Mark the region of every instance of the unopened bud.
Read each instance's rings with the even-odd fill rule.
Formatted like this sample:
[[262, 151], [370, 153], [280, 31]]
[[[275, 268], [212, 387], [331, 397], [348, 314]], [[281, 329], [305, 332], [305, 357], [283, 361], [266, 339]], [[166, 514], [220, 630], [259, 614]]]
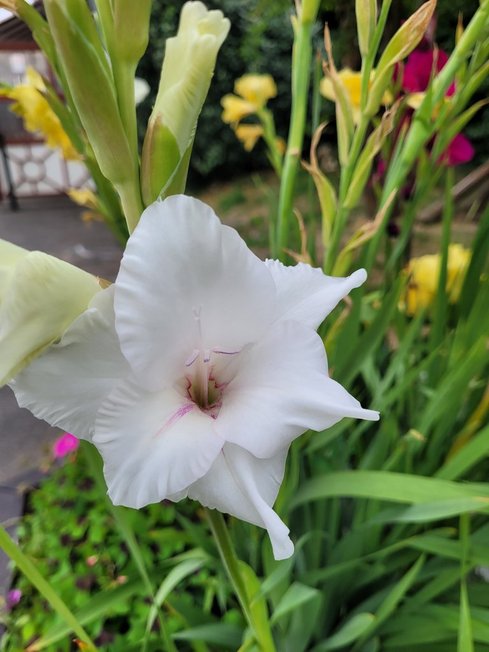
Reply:
[[215, 65], [218, 52], [229, 31], [230, 23], [219, 10], [208, 11], [202, 2], [187, 2], [182, 9], [177, 36], [167, 40], [165, 54], [158, 93], [153, 111], [150, 118], [143, 147], [141, 184], [144, 202], [148, 204], [152, 202], [161, 194], [166, 192], [166, 187], [181, 167], [192, 146], [198, 118], [208, 91]]

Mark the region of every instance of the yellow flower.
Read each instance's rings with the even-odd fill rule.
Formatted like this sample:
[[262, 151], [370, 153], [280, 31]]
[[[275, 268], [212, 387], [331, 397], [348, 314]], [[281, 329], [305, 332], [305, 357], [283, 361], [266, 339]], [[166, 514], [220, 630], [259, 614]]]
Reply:
[[[361, 116], [361, 85], [362, 75], [360, 71], [354, 71], [349, 68], [344, 68], [338, 72], [338, 76], [344, 87], [350, 102], [354, 122], [357, 124]], [[333, 85], [329, 77], [324, 77], [320, 83], [320, 92], [325, 98], [332, 101], [336, 101]], [[383, 104], [388, 105], [392, 103], [393, 99], [390, 91], [385, 91], [383, 98]], [[371, 86], [376, 72], [372, 71], [369, 82], [369, 87]]]
[[237, 137], [243, 144], [245, 151], [251, 151], [254, 147], [259, 138], [263, 135], [263, 130], [262, 126], [258, 125], [238, 125], [235, 130], [235, 133]]
[[271, 75], [267, 74], [262, 75], [252, 74], [246, 74], [235, 81], [235, 93], [254, 105], [258, 108], [262, 108], [266, 104], [269, 99], [276, 97], [277, 93], [276, 85]]
[[223, 122], [230, 124], [238, 122], [243, 118], [254, 113], [257, 110], [255, 105], [232, 94], [227, 94], [220, 100], [224, 110], [222, 114], [222, 118]]
[[79, 156], [63, 128], [59, 119], [53, 111], [44, 96], [45, 86], [40, 73], [29, 67], [26, 72], [26, 83], [17, 86], [12, 88], [0, 89], [0, 95], [5, 96], [15, 101], [10, 109], [23, 119], [26, 130], [33, 133], [41, 133], [48, 147], [60, 149], [64, 158], [68, 160], [79, 159]]
[[228, 94], [222, 98], [221, 103], [224, 109], [222, 116], [222, 120], [228, 124], [239, 122], [242, 118], [255, 113], [264, 107], [268, 100], [276, 96], [277, 92], [276, 84], [270, 74], [261, 75], [253, 74], [246, 74], [235, 81], [234, 94]]
[[[361, 73], [354, 71], [349, 68], [344, 68], [338, 72], [338, 76], [343, 84], [349, 98], [353, 114], [353, 118], [355, 123], [359, 122], [360, 115], [361, 93]], [[320, 83], [320, 93], [326, 98], [332, 101], [336, 101], [333, 85], [331, 79], [328, 77], [324, 77]]]
[[[412, 259], [407, 266], [404, 273], [408, 275], [408, 282], [405, 295], [399, 306], [410, 316], [417, 314], [420, 310], [431, 307], [435, 299], [439, 281], [441, 257], [437, 255], [427, 255]], [[464, 278], [471, 259], [471, 251], [458, 244], [450, 244], [448, 253], [446, 289], [449, 302], [453, 304], [458, 301], [463, 284]]]
[[72, 201], [81, 206], [97, 210], [99, 209], [99, 203], [97, 198], [94, 192], [88, 188], [72, 188], [67, 191], [68, 195]]

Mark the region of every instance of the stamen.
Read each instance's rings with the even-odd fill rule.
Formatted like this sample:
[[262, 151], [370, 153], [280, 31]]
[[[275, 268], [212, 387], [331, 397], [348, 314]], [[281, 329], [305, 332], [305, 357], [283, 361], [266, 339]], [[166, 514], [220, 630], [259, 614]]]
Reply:
[[185, 367], [189, 367], [195, 362], [198, 357], [200, 353], [201, 352], [197, 349], [194, 349], [194, 350], [191, 355], [187, 360], [185, 363]]
[[239, 351], [241, 350], [233, 351], [229, 351], [216, 348], [213, 348], [212, 351], [213, 353], [225, 355], [236, 355], [241, 352]]

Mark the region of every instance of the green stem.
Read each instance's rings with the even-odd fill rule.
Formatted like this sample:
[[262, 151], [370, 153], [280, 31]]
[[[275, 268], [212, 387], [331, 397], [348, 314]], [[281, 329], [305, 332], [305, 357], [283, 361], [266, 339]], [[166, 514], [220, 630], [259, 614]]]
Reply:
[[77, 636], [86, 644], [86, 649], [90, 652], [96, 652], [97, 648], [80, 623], [61, 598], [47, 581], [40, 573], [34, 564], [22, 551], [5, 530], [4, 528], [0, 526], [0, 546], [32, 584], [43, 596]]
[[248, 600], [244, 583], [240, 572], [238, 560], [222, 514], [216, 510], [206, 508], [206, 513], [210, 526], [213, 535], [219, 551], [223, 565], [232, 585], [234, 590], [250, 628], [254, 631], [253, 618]]
[[346, 166], [342, 170], [340, 184], [339, 206], [333, 224], [333, 229], [330, 243], [324, 263], [324, 269], [325, 273], [332, 273], [336, 260], [340, 243], [347, 221], [349, 215], [351, 211], [344, 207], [344, 202], [355, 170], [355, 166], [362, 149], [369, 123], [369, 119], [362, 114], [361, 120], [355, 131]]
[[139, 151], [137, 133], [137, 127], [135, 97], [135, 74], [136, 66], [133, 62], [119, 61], [113, 61], [113, 71], [115, 84], [117, 92], [119, 108], [122, 121], [134, 161], [139, 161]]
[[277, 143], [277, 138], [273, 116], [269, 110], [265, 109], [260, 109], [257, 114], [262, 124], [263, 130], [263, 138], [267, 144], [269, 159], [278, 177], [280, 178], [282, 173], [282, 156], [279, 151]]
[[[436, 106], [444, 97], [457, 72], [461, 67], [479, 38], [489, 28], [489, 0], [484, 0], [474, 15], [457, 44], [447, 63], [434, 80], [431, 93], [427, 93], [420, 107], [416, 112], [397, 164], [390, 169], [386, 179], [380, 203], [379, 210], [386, 205], [392, 192], [400, 188], [412, 167], [421, 150], [432, 135], [435, 127], [430, 119], [432, 106]], [[392, 210], [392, 206], [386, 211], [382, 225], [377, 231], [371, 241], [367, 251], [366, 262], [367, 271], [372, 267], [379, 245]]]
[[361, 97], [361, 106], [362, 110], [365, 109], [368, 99], [368, 95], [370, 75], [373, 68], [375, 59], [385, 28], [392, 0], [383, 0], [381, 9], [378, 21], [374, 33], [371, 44], [366, 57], [362, 63], [362, 74]]
[[307, 22], [297, 21], [295, 25], [295, 30], [292, 63], [292, 97], [291, 116], [287, 148], [284, 161], [280, 188], [276, 244], [273, 256], [284, 259], [285, 255], [284, 251], [288, 244], [289, 229], [292, 210], [296, 176], [303, 143], [306, 118], [308, 94], [312, 53], [311, 34], [317, 11], [316, 8]]
[[129, 232], [131, 234], [134, 230], [144, 209], [141, 197], [138, 175], [135, 171], [134, 174], [133, 179], [128, 179], [121, 184], [117, 184], [116, 188], [120, 197], [123, 210]]
[[[239, 566], [239, 561], [236, 555], [223, 515], [215, 509], [206, 509], [206, 515], [222, 561], [225, 570], [229, 578], [244, 615], [253, 634], [256, 641], [261, 643], [260, 638], [246, 590]], [[275, 648], [271, 640], [265, 648], [262, 644], [262, 652], [275, 652]]]

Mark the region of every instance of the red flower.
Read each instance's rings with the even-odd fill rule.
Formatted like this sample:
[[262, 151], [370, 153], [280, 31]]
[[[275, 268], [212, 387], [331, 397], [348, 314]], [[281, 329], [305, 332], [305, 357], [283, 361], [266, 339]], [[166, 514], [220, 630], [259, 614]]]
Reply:
[[469, 162], [474, 156], [474, 148], [470, 141], [466, 137], [459, 133], [453, 139], [443, 154], [442, 158], [448, 166], [455, 166]]
[[[430, 82], [432, 75], [440, 72], [448, 61], [448, 54], [442, 50], [414, 50], [408, 58], [404, 68], [403, 81], [402, 85], [404, 90], [411, 93], [422, 92], [426, 90]], [[452, 82], [446, 93], [447, 97], [453, 95], [455, 91], [455, 84]]]

